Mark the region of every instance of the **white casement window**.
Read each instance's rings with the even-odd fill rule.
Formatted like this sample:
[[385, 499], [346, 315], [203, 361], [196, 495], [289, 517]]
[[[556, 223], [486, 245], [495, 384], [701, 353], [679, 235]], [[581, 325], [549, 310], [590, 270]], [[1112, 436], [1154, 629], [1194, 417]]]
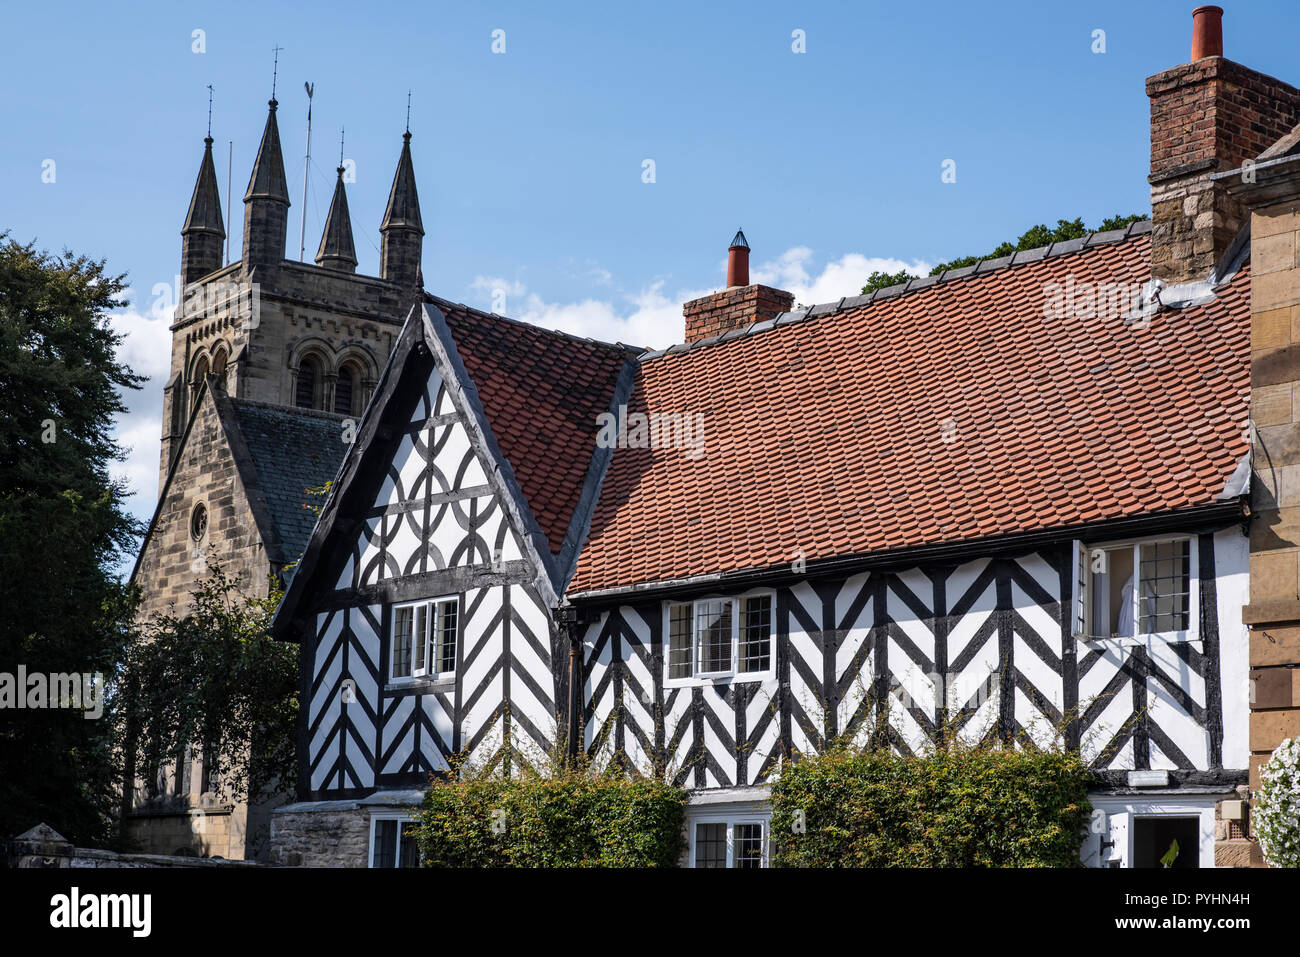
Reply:
[[400, 605], [393, 608], [390, 676], [394, 679], [423, 678], [441, 678], [453, 676], [456, 667], [459, 618], [459, 597], [448, 597]]
[[666, 683], [680, 685], [698, 679], [734, 678], [742, 680], [755, 680], [773, 676], [775, 668], [774, 628], [774, 596], [770, 591], [731, 598], [710, 598], [687, 603], [670, 603], [666, 609], [666, 631], [668, 638], [665, 657]]
[[755, 817], [730, 819], [716, 818], [695, 819], [691, 831], [691, 866], [697, 868], [762, 868], [768, 866], [768, 842], [767, 823], [764, 819]]
[[1141, 639], [1156, 636], [1175, 641], [1197, 639], [1198, 589], [1196, 541], [1187, 536], [1146, 539], [1120, 543], [1089, 545], [1076, 542], [1074, 561], [1075, 636], [1085, 639]]
[[375, 816], [371, 821], [371, 834], [369, 867], [374, 868], [413, 868], [419, 866], [419, 852], [414, 836], [415, 822], [404, 817]]

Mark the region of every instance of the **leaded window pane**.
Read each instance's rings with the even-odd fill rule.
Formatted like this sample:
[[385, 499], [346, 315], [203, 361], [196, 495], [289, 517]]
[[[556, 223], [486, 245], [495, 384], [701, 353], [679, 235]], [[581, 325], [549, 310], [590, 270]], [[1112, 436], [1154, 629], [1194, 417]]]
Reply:
[[453, 600], [440, 603], [437, 630], [437, 669], [440, 674], [454, 673], [456, 664], [456, 643], [458, 623], [458, 601]]
[[689, 678], [692, 674], [692, 607], [688, 604], [679, 604], [670, 606], [669, 625], [668, 674], [669, 678]]
[[427, 624], [428, 606], [420, 605], [415, 608], [415, 626], [412, 638], [412, 644], [415, 656], [414, 674], [422, 674], [426, 673], [427, 651]]
[[738, 659], [738, 671], [743, 673], [765, 672], [771, 668], [772, 603], [770, 594], [743, 599]]
[[763, 825], [759, 823], [747, 823], [734, 825], [733, 848], [733, 866], [737, 868], [761, 868], [763, 856]]
[[395, 857], [397, 847], [399, 822], [395, 820], [377, 820], [375, 824], [374, 839], [373, 864], [374, 868], [391, 868], [397, 865]]
[[392, 671], [393, 678], [411, 676], [412, 640], [414, 621], [414, 607], [404, 607], [396, 609], [394, 617], [394, 629]]
[[732, 648], [733, 602], [729, 600], [702, 601], [696, 605], [696, 631], [699, 650], [698, 656], [700, 673], [729, 672], [732, 667]]
[[726, 868], [726, 837], [727, 825], [723, 823], [698, 823], [696, 827], [695, 854], [695, 866], [699, 868]]
[[412, 830], [413, 826], [407, 822], [400, 822], [400, 831], [397, 867], [406, 868], [414, 868], [419, 866], [419, 850]]
[[1140, 580], [1139, 617], [1141, 633], [1148, 634], [1188, 630], [1190, 621], [1190, 539], [1140, 545]]

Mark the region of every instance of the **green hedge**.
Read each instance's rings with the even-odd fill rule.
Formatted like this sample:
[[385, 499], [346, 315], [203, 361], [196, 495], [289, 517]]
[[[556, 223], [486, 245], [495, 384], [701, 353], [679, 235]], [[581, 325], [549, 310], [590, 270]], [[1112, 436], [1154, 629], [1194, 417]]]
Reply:
[[1079, 850], [1090, 809], [1087, 793], [1090, 774], [1075, 754], [971, 749], [906, 759], [886, 752], [837, 750], [786, 764], [772, 787], [772, 848], [774, 865], [812, 867], [869, 867], [1080, 866]]
[[676, 867], [681, 850], [686, 792], [654, 779], [630, 779], [573, 772], [546, 778], [532, 776], [510, 780], [486, 778], [435, 781], [424, 799], [416, 836], [425, 867]]

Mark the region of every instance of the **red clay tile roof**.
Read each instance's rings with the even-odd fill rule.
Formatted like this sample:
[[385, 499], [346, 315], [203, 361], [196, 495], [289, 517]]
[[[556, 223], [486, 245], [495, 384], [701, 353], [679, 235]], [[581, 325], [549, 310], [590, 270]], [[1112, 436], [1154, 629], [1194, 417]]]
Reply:
[[704, 413], [704, 453], [694, 460], [679, 450], [619, 448], [610, 466], [569, 593], [789, 564], [801, 551], [808, 561], [1088, 523], [1212, 504], [1244, 453], [1249, 390], [1249, 270], [1243, 268], [1210, 305], [1158, 312], [1144, 329], [1118, 318], [1044, 317], [1045, 283], [1144, 283], [1149, 277], [1149, 236], [1145, 235], [978, 275], [711, 344], [642, 359], [630, 411]]
[[609, 410], [617, 378], [634, 351], [569, 335], [486, 314], [438, 299], [460, 355], [475, 386], [496, 441], [509, 463], [553, 554], [559, 554], [595, 449], [598, 415]]

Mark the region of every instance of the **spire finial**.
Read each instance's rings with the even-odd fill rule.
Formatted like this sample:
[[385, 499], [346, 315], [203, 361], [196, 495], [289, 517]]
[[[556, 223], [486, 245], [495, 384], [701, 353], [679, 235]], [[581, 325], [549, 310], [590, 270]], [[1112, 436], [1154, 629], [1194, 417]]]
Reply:
[[277, 81], [278, 79], [278, 54], [283, 48], [277, 44], [273, 48], [274, 61], [273, 62], [273, 75], [272, 102], [275, 102]]
[[357, 263], [344, 182], [343, 150], [344, 132], [341, 128], [340, 135], [340, 157], [333, 197], [326, 219], [319, 248], [315, 260], [318, 266], [349, 272], [354, 272]]
[[411, 95], [411, 90], [408, 88], [408, 100], [406, 114], [405, 132], [409, 134], [410, 130], [409, 119], [410, 121]]
[[208, 114], [207, 139], [211, 141], [211, 124], [212, 116], [213, 94], [213, 85], [208, 83], [207, 88], [209, 95]]

